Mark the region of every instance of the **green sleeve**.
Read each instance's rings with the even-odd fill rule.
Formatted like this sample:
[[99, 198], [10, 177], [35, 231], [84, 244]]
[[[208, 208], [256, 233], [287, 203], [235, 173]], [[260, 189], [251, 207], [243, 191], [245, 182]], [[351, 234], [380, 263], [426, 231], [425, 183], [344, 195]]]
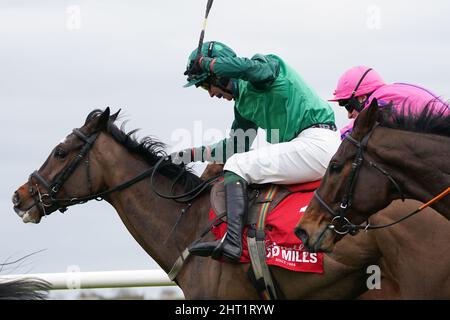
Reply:
[[202, 68], [207, 71], [213, 73], [216, 77], [224, 78], [241, 79], [255, 84], [262, 83], [272, 82], [277, 78], [279, 71], [279, 63], [275, 60], [260, 54], [256, 54], [252, 59], [236, 57], [225, 57], [215, 59], [209, 58], [203, 58], [202, 63]]
[[243, 118], [236, 109], [234, 109], [235, 119], [232, 125], [230, 136], [217, 143], [206, 148], [210, 150], [210, 159], [207, 158], [208, 161], [214, 161], [218, 163], [225, 163], [227, 159], [236, 153], [246, 152], [249, 151], [252, 144], [257, 134], [257, 125], [250, 121]]

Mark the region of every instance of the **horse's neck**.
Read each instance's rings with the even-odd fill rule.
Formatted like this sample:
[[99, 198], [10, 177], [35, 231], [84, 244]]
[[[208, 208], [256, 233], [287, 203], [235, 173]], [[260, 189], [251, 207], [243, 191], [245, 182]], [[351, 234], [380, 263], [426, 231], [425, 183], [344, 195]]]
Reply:
[[[441, 136], [429, 134], [422, 134], [411, 132], [383, 128], [373, 136], [376, 146], [373, 150], [383, 165], [385, 170], [389, 172], [402, 186], [407, 193], [416, 199], [425, 202], [437, 195], [449, 186], [450, 180], [450, 153], [449, 138]], [[441, 206], [448, 211], [448, 205], [450, 201], [449, 197], [436, 205], [436, 209]], [[389, 132], [381, 132], [384, 130], [389, 130]], [[391, 138], [386, 140], [386, 136]]]
[[[151, 188], [150, 178], [136, 184], [123, 191], [112, 194], [107, 200], [113, 205], [128, 230], [144, 250], [167, 272], [181, 253], [198, 235], [201, 225], [207, 223], [207, 211], [201, 206], [206, 201], [196, 200], [180, 220], [177, 225], [177, 221], [181, 214], [183, 208], [187, 208], [187, 204], [179, 204], [172, 200], [166, 200], [156, 195]], [[130, 155], [123, 153], [112, 165], [108, 165], [108, 161], [104, 161], [102, 165], [105, 169], [105, 184], [107, 188], [116, 186], [136, 176], [149, 168], [148, 164]], [[169, 193], [170, 180], [162, 176], [156, 174], [154, 183], [155, 187], [163, 193]]]

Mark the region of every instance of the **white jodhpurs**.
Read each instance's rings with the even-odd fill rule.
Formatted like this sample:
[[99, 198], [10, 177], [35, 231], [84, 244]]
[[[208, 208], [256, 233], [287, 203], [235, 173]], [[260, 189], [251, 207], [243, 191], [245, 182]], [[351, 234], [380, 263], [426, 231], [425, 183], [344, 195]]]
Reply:
[[339, 132], [321, 128], [310, 128], [303, 131], [294, 139], [288, 142], [275, 144], [263, 147], [243, 153], [237, 153], [230, 157], [225, 164], [224, 170], [230, 171], [242, 177], [250, 184], [262, 184], [266, 183], [285, 184], [291, 184], [308, 182], [318, 180], [322, 178], [332, 157], [336, 152], [341, 142]]

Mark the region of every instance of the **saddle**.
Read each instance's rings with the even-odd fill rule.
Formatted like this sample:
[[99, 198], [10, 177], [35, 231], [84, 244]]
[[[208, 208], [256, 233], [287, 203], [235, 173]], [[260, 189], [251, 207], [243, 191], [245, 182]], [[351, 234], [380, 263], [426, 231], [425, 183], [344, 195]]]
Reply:
[[[248, 212], [246, 224], [249, 226], [254, 225], [258, 222], [262, 204], [269, 203], [267, 214], [271, 214], [269, 213], [288, 196], [293, 193], [302, 192], [310, 192], [316, 190], [320, 184], [320, 180], [317, 181], [293, 185], [281, 185], [265, 184], [259, 185], [253, 184], [248, 187]], [[225, 190], [223, 182], [223, 178], [213, 185], [210, 195], [210, 200], [212, 209], [217, 216], [226, 215], [225, 196]], [[272, 198], [267, 199], [267, 195], [270, 189], [276, 187], [276, 192]]]

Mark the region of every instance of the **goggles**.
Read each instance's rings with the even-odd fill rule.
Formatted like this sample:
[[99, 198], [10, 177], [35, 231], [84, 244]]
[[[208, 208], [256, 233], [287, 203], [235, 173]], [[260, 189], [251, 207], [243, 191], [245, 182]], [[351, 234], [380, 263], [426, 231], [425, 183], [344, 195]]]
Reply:
[[355, 110], [359, 112], [361, 112], [364, 108], [364, 103], [359, 103], [356, 97], [352, 97], [352, 98], [344, 100], [338, 100], [339, 106], [343, 107], [350, 113], [354, 111]]

